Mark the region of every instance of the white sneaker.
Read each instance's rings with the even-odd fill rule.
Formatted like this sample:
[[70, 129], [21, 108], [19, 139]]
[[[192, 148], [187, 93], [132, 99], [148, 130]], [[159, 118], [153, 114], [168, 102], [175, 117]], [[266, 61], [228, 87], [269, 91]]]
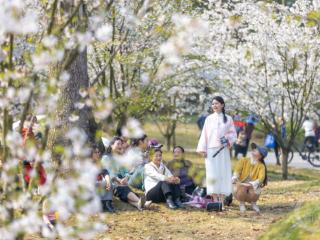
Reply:
[[251, 205], [253, 210], [257, 213], [260, 213], [260, 210], [256, 203], [252, 203]]
[[144, 205], [145, 209], [146, 207], [147, 209], [151, 206], [152, 202], [151, 200], [147, 201], [146, 201]]
[[240, 212], [243, 213], [246, 211], [246, 208], [244, 203], [240, 203], [239, 208], [240, 206]]

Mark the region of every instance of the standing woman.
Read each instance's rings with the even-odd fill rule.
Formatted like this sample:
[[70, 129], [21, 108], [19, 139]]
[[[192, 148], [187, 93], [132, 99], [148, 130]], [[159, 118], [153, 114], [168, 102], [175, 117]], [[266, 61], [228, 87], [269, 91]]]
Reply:
[[[223, 98], [219, 96], [215, 96], [212, 101], [212, 106], [213, 114], [211, 114], [207, 117], [198, 143], [197, 150], [205, 158], [206, 176], [207, 194], [212, 196], [213, 200], [221, 202], [223, 205], [224, 197], [232, 194], [232, 184], [231, 180], [232, 172], [231, 167], [230, 150], [237, 137], [236, 130], [234, 126], [232, 118], [228, 115], [225, 114], [225, 104]], [[214, 158], [213, 155], [223, 146], [221, 138], [227, 139], [227, 147], [224, 147]]]

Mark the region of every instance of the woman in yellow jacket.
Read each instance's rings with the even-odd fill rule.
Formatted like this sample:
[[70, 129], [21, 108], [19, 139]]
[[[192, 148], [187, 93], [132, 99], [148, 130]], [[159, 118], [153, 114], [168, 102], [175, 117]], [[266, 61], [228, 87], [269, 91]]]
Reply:
[[251, 145], [253, 150], [251, 158], [245, 157], [240, 159], [236, 166], [232, 179], [232, 183], [234, 184], [234, 195], [236, 199], [240, 202], [240, 212], [245, 212], [245, 202], [248, 202], [252, 204], [252, 208], [258, 213], [260, 213], [260, 210], [256, 203], [259, 198], [261, 192], [261, 188], [267, 184], [267, 169], [264, 160], [268, 153], [268, 149], [253, 143]]

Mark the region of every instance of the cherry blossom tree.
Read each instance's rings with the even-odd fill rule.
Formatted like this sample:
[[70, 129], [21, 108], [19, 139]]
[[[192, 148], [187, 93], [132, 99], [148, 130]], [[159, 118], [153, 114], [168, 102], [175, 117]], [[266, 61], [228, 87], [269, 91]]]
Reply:
[[[319, 12], [319, 7], [316, 2], [298, 1], [290, 7], [272, 3], [247, 1], [234, 4], [211, 4], [209, 10], [204, 13], [203, 17], [211, 22], [210, 27], [210, 35], [199, 46], [198, 51], [202, 51], [215, 66], [215, 80], [211, 82], [231, 101], [237, 103], [238, 107], [251, 113], [255, 113], [268, 131], [273, 133], [283, 152], [282, 167], [282, 175], [285, 180], [288, 175], [287, 160], [288, 152], [300, 129], [305, 115], [309, 112], [313, 104], [318, 98], [315, 89], [319, 88], [320, 73], [319, 68], [319, 53], [320, 47], [317, 17]], [[287, 133], [286, 138], [282, 137], [279, 119], [286, 120]]]
[[152, 113], [159, 112], [160, 100], [166, 99], [166, 95], [170, 88], [178, 85], [184, 75], [193, 71], [191, 65], [183, 65], [181, 56], [187, 55], [190, 47], [195, 39], [194, 36], [200, 33], [205, 29], [205, 25], [197, 19], [186, 15], [185, 12], [190, 12], [193, 8], [193, 1], [185, 1], [184, 3], [171, 1], [146, 1], [143, 5], [139, 4], [130, 3], [127, 8], [127, 12], [123, 13], [119, 7], [115, 4], [111, 14], [106, 15], [106, 21], [112, 22], [110, 29], [111, 40], [107, 42], [94, 44], [90, 52], [89, 64], [92, 81], [92, 86], [96, 85], [108, 87], [114, 105], [114, 109], [112, 113], [112, 122], [115, 126], [114, 129], [120, 129], [125, 123], [127, 118], [131, 116], [142, 121], [147, 113]]
[[[106, 229], [101, 218], [94, 215], [100, 211], [100, 202], [95, 192], [95, 182], [98, 169], [90, 158], [89, 139], [94, 139], [95, 129], [91, 129], [90, 121], [100, 124], [110, 118], [113, 106], [119, 106], [113, 96], [117, 95], [117, 91], [129, 98], [135, 95], [129, 92], [137, 86], [153, 97], [154, 91], [159, 89], [151, 87], [167, 77], [165, 73], [175, 68], [180, 55], [186, 54], [192, 38], [186, 36], [199, 25], [191, 18], [181, 15], [175, 19], [166, 16], [172, 8], [166, 9], [164, 2], [150, 1], [133, 1], [125, 0], [115, 1], [55, 0], [43, 1], [1, 0], [0, 19], [0, 78], [1, 158], [0, 197], [0, 235], [5, 239], [23, 239], [29, 234], [39, 234], [47, 238], [80, 239], [90, 239], [97, 233]], [[25, 141], [20, 134], [24, 127], [31, 128], [31, 123], [26, 120], [29, 113], [46, 116], [42, 121], [44, 132], [41, 141]], [[98, 72], [88, 71], [87, 50], [91, 54], [99, 44], [110, 52], [105, 65], [101, 65]], [[27, 187], [24, 178], [23, 160], [34, 161], [34, 170], [43, 165], [47, 172], [45, 185], [37, 186], [38, 178], [36, 170], [32, 171], [30, 182]], [[50, 231], [42, 219], [42, 213], [38, 211], [44, 201], [48, 202], [52, 210], [60, 213], [55, 231]], [[142, 132], [139, 124], [134, 118], [129, 118], [122, 131], [129, 137], [135, 137]], [[102, 84], [104, 80], [100, 73], [106, 65], [108, 69], [110, 84]], [[13, 128], [13, 121], [20, 121], [18, 128]], [[160, 33], [153, 36], [143, 36], [149, 32]], [[166, 26], [170, 26], [172, 33], [166, 31]], [[186, 27], [191, 23], [195, 23], [194, 28]], [[146, 41], [146, 46], [137, 44]], [[127, 58], [131, 61], [125, 62], [122, 58]], [[150, 98], [150, 106], [155, 99]], [[153, 54], [158, 56], [152, 59]]]
[[[1, 97], [0, 101], [1, 115], [1, 153], [1, 175], [0, 186], [1, 190], [0, 231], [1, 236], [6, 239], [22, 239], [28, 234], [37, 233], [49, 238], [59, 237], [68, 239], [73, 238], [89, 238], [106, 227], [98, 221], [87, 220], [100, 210], [100, 202], [95, 193], [95, 181], [98, 170], [89, 157], [88, 140], [84, 125], [76, 123], [77, 117], [72, 110], [68, 112], [62, 124], [68, 124], [69, 128], [65, 130], [64, 136], [68, 144], [60, 146], [56, 145], [54, 150], [61, 154], [61, 163], [58, 167], [52, 160], [52, 151], [46, 147], [49, 133], [58, 125], [56, 115], [59, 110], [59, 100], [67, 84], [71, 81], [78, 81], [77, 75], [85, 78], [86, 61], [85, 50], [87, 45], [101, 34], [100, 25], [87, 25], [87, 18], [92, 17], [99, 18], [98, 6], [108, 8], [108, 3], [96, 1], [17, 1], [1, 1], [0, 20], [0, 37]], [[20, 132], [25, 125], [26, 116], [31, 112], [35, 115], [46, 114], [44, 121], [45, 128], [44, 135], [41, 142], [30, 141], [24, 145]], [[57, 222], [56, 231], [50, 231], [43, 221], [42, 216], [38, 211], [44, 199], [50, 202], [51, 208], [59, 213], [59, 218]], [[34, 191], [38, 181], [38, 177], [35, 170], [31, 173], [29, 185], [25, 185], [25, 174], [22, 160], [34, 161], [34, 170], [43, 164], [47, 172], [45, 184], [39, 187], [39, 191]], [[20, 119], [20, 126], [16, 132], [12, 127], [12, 122]], [[66, 224], [71, 218], [75, 218], [76, 226]], [[80, 97], [73, 99], [73, 104], [80, 101]], [[87, 88], [86, 83], [80, 84], [81, 88]], [[84, 174], [77, 174], [83, 171], [83, 167], [87, 168]], [[80, 87], [72, 89], [79, 92]], [[84, 16], [88, 12], [91, 16]], [[65, 106], [67, 101], [62, 101]], [[79, 74], [83, 68], [83, 74]]]

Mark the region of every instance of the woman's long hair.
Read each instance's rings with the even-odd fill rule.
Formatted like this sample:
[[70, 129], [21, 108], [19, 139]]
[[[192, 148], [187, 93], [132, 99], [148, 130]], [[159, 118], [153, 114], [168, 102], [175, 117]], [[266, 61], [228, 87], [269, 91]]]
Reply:
[[260, 160], [263, 165], [264, 165], [265, 169], [265, 177], [263, 182], [262, 187], [266, 186], [268, 182], [267, 169], [264, 158], [263, 156]]
[[215, 100], [222, 104], [223, 104], [222, 112], [223, 114], [223, 119], [224, 123], [227, 123], [227, 118], [225, 112], [225, 104], [224, 99], [220, 96], [215, 96], [212, 100], [212, 101]]
[[112, 155], [112, 146], [115, 142], [119, 140], [122, 141], [121, 137], [115, 136], [115, 138], [114, 136], [108, 145], [107, 150], [106, 148], [106, 153], [110, 155]]
[[131, 139], [131, 144], [133, 147], [137, 147], [142, 140], [142, 142], [148, 137], [146, 136], [148, 135], [144, 134], [139, 138], [135, 138]]

